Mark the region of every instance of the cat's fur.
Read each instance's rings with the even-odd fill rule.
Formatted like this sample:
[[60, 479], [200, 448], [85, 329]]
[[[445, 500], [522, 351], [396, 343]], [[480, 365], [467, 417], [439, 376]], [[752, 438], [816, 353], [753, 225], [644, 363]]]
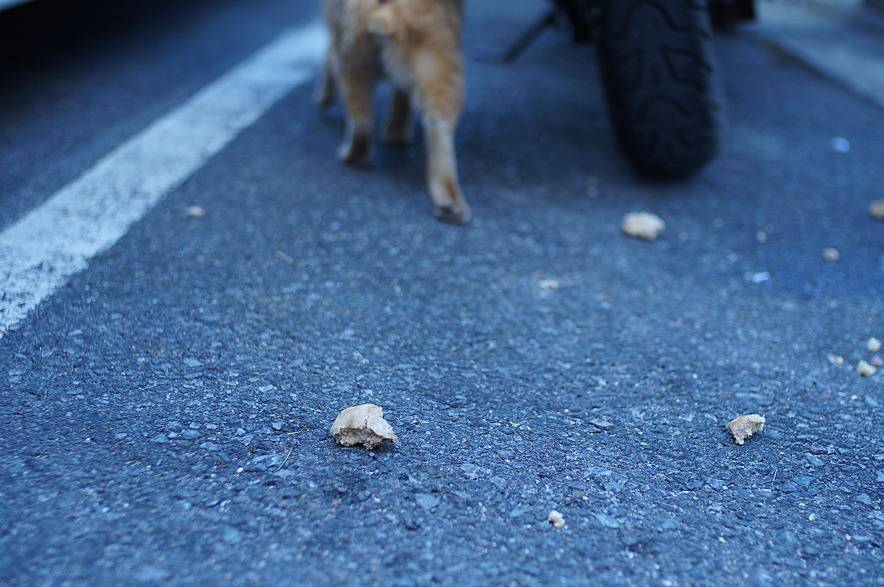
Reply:
[[411, 139], [411, 110], [413, 102], [421, 112], [426, 141], [428, 189], [438, 217], [448, 222], [465, 223], [470, 219], [470, 209], [459, 186], [453, 135], [461, 112], [463, 99], [463, 64], [461, 52], [462, 0], [325, 0], [325, 13], [331, 36], [331, 41], [317, 98], [321, 107], [330, 106], [339, 92], [348, 115], [346, 136], [339, 152], [340, 159], [351, 166], [366, 163], [370, 158], [373, 132], [372, 109], [373, 89], [382, 78], [389, 78], [395, 86], [389, 117], [383, 135], [386, 141], [404, 143]]

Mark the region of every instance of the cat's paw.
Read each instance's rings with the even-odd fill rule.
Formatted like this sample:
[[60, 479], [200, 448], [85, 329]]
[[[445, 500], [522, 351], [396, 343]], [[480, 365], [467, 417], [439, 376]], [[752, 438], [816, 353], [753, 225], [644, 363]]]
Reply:
[[470, 220], [472, 215], [470, 207], [463, 201], [459, 202], [461, 203], [441, 206], [434, 206], [436, 218], [439, 220], [450, 224], [461, 225], [467, 224]]
[[439, 220], [454, 224], [466, 224], [471, 219], [471, 210], [459, 187], [456, 177], [452, 175], [443, 175], [430, 182], [429, 189], [436, 216]]
[[339, 160], [344, 163], [351, 166], [364, 166], [371, 162], [371, 141], [369, 137], [356, 136], [351, 140], [345, 142], [339, 147], [338, 154]]
[[321, 88], [314, 94], [314, 103], [319, 110], [326, 110], [334, 106], [336, 98], [335, 93], [327, 88]]

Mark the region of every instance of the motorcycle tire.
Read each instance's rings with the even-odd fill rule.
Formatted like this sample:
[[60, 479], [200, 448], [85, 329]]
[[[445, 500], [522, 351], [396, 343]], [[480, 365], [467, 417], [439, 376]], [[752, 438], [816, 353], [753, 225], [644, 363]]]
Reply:
[[712, 46], [712, 36], [707, 2], [696, 0], [602, 0], [599, 6], [596, 35], [597, 51], [611, 119], [623, 149], [641, 172], [652, 175], [676, 178], [691, 174], [709, 162], [718, 151], [723, 122], [723, 109]]

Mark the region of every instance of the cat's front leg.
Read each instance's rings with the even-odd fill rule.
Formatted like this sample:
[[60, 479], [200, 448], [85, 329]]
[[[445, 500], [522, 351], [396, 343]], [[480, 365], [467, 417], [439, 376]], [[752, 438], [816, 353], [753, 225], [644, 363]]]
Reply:
[[437, 216], [440, 220], [462, 225], [470, 220], [471, 211], [459, 185], [454, 136], [462, 105], [463, 95], [462, 64], [458, 47], [452, 43], [443, 49], [423, 52], [415, 55], [412, 64], [418, 102], [422, 111], [427, 153], [427, 173], [428, 187]]
[[465, 224], [471, 219], [471, 210], [461, 190], [459, 183], [454, 144], [454, 136], [456, 121], [429, 112], [424, 114], [424, 126], [427, 144], [427, 173], [428, 187], [436, 215], [440, 220], [456, 224]]

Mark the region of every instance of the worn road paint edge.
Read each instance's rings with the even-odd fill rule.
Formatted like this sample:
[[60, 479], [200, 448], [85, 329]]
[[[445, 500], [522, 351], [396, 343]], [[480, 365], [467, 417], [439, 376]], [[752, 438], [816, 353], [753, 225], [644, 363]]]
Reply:
[[77, 179], [61, 189], [0, 234], [0, 338], [18, 325], [36, 307], [87, 265], [91, 258], [110, 248], [166, 195], [193, 174], [290, 91], [311, 78], [326, 46], [326, 36], [321, 26], [317, 24], [288, 31], [104, 157]]

